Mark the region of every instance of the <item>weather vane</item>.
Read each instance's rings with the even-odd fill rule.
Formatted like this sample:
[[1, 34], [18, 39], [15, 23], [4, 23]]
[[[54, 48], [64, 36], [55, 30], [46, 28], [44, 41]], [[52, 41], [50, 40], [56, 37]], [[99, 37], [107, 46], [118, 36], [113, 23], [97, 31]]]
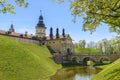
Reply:
[[11, 21], [11, 24], [13, 24], [13, 21]]
[[42, 15], [42, 10], [40, 10], [40, 15]]

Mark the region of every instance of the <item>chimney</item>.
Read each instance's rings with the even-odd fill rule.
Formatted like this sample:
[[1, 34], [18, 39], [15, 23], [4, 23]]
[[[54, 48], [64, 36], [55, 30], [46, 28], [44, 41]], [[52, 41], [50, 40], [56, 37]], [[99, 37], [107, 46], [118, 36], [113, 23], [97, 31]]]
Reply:
[[59, 29], [57, 27], [56, 32], [56, 39], [60, 38], [59, 37]]
[[50, 36], [49, 34], [51, 40], [52, 38], [53, 40], [53, 30], [51, 26], [50, 31]]
[[62, 34], [64, 38], [65, 36], [65, 29], [63, 27]]
[[26, 30], [25, 35], [26, 38], [28, 34], [28, 33]]

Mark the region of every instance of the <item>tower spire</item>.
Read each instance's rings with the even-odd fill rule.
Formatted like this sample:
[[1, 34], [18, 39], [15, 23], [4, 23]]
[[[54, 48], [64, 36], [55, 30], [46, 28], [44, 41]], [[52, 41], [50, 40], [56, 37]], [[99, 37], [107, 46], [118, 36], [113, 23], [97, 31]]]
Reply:
[[42, 15], [42, 10], [40, 10], [40, 15]]
[[9, 30], [10, 32], [14, 32], [15, 31], [12, 23]]
[[38, 27], [45, 27], [44, 20], [43, 22], [42, 10], [40, 10], [40, 13], [39, 20], [37, 24]]
[[46, 35], [46, 28], [43, 20], [42, 11], [40, 9], [40, 13], [39, 20], [36, 26], [36, 36], [41, 39], [42, 37], [43, 39]]

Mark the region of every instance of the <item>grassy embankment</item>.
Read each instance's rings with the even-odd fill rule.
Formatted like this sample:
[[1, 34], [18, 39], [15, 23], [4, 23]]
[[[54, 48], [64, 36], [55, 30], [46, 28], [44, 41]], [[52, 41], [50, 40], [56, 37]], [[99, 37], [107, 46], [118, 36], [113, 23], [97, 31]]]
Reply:
[[95, 66], [97, 68], [104, 69], [108, 67], [109, 66], [111, 65], [109, 64], [104, 64], [106, 65]]
[[120, 80], [120, 59], [118, 59], [118, 60], [111, 64], [110, 64], [106, 67], [106, 66], [101, 67], [101, 68], [107, 67], [106, 68], [104, 69], [90, 80]]
[[79, 53], [90, 54], [88, 53], [93, 54], [99, 53], [99, 50], [98, 50], [91, 48], [75, 48], [74, 52], [75, 50], [75, 53]]
[[50, 60], [51, 55], [49, 51], [46, 46], [39, 46], [39, 45], [23, 43], [15, 41], [13, 38], [5, 36], [0, 35], [0, 80], [46, 80], [46, 78], [47, 78], [55, 73], [58, 68], [61, 68], [61, 65], [55, 64], [53, 60], [51, 58]]

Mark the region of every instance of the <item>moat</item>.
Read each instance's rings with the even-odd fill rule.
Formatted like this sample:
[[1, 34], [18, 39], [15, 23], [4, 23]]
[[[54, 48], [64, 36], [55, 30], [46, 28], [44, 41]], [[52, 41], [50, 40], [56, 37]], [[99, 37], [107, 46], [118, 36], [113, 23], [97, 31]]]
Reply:
[[52, 76], [50, 80], [90, 80], [91, 78], [92, 77], [97, 74], [97, 73], [101, 71], [102, 70], [91, 66], [77, 66], [75, 67], [65, 67], [57, 71], [57, 73], [53, 76]]

